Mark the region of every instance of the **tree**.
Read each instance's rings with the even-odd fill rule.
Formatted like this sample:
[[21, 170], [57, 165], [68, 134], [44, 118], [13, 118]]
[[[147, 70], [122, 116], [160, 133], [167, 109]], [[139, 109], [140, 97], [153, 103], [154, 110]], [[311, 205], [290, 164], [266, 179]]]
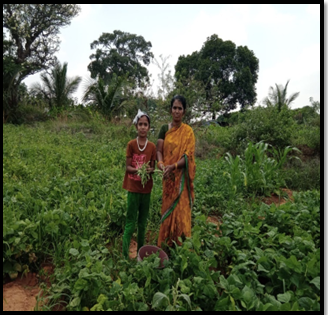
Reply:
[[119, 77], [114, 73], [111, 80], [109, 84], [105, 84], [104, 80], [100, 77], [92, 82], [87, 86], [83, 97], [83, 101], [87, 103], [87, 105], [103, 114], [105, 118], [109, 120], [115, 115], [120, 114], [126, 104], [127, 99], [124, 95], [125, 88], [128, 88], [129, 84], [127, 79], [128, 73], [124, 76]]
[[275, 88], [271, 86], [269, 89], [269, 95], [264, 100], [264, 104], [267, 106], [276, 106], [278, 110], [279, 113], [283, 107], [286, 106], [288, 107], [299, 95], [300, 92], [293, 93], [288, 99], [287, 96], [287, 88], [290, 80], [288, 80], [284, 88], [282, 85], [275, 84]]
[[16, 104], [18, 103], [20, 96], [18, 92], [19, 84], [17, 84], [17, 79], [21, 68], [20, 65], [15, 64], [11, 58], [4, 58], [3, 61], [3, 123], [7, 122], [8, 118], [14, 119], [16, 108]]
[[310, 100], [309, 98], [312, 107], [315, 113], [321, 114], [320, 113], [320, 102], [318, 101], [314, 101], [312, 96], [311, 98], [310, 96]]
[[216, 112], [228, 113], [239, 105], [242, 109], [256, 102], [256, 90], [255, 86], [258, 78], [259, 62], [252, 51], [245, 46], [236, 47], [234, 43], [230, 41], [224, 41], [215, 34], [207, 38], [199, 52], [194, 52], [190, 55], [184, 56], [180, 56], [175, 67], [175, 76], [178, 82], [188, 82], [187, 78], [200, 81], [205, 85], [206, 95], [206, 107], [205, 112], [211, 112], [214, 120], [216, 117]]
[[11, 100], [8, 104], [9, 107], [4, 108], [4, 117], [14, 113], [17, 110], [19, 97], [17, 95], [19, 86], [26, 77], [40, 71], [48, 69], [55, 64], [56, 60], [55, 54], [59, 49], [60, 42], [58, 36], [60, 27], [62, 27], [70, 24], [71, 19], [79, 13], [80, 7], [75, 4], [3, 4], [3, 71], [7, 78], [9, 73], [13, 73], [11, 69], [15, 68], [15, 75], [11, 78], [10, 91], [4, 92], [12, 94]]
[[18, 81], [20, 82], [29, 75], [50, 68], [56, 61], [55, 53], [59, 50], [59, 46], [60, 42], [58, 36], [60, 27], [69, 25], [72, 18], [76, 16], [80, 11], [80, 7], [75, 4], [3, 4], [3, 26], [4, 32], [8, 33], [11, 44], [11, 49], [6, 51], [6, 54], [11, 56], [15, 63], [22, 66]]
[[56, 109], [66, 108], [72, 103], [71, 98], [72, 94], [76, 91], [82, 79], [79, 75], [72, 78], [67, 78], [67, 68], [68, 64], [65, 62], [62, 66], [58, 61], [57, 64], [51, 69], [50, 74], [44, 73], [41, 74], [41, 79], [44, 85], [43, 86], [39, 83], [34, 84], [31, 89], [34, 93], [38, 94], [39, 93], [43, 95], [49, 106], [49, 109], [58, 108]]
[[161, 55], [159, 55], [161, 62], [159, 62], [155, 57], [154, 60], [154, 64], [159, 68], [160, 72], [158, 75], [160, 85], [159, 86], [158, 93], [158, 97], [162, 99], [163, 100], [165, 100], [169, 93], [173, 90], [174, 86], [174, 79], [172, 75], [170, 70], [168, 70], [169, 64], [167, 61], [170, 56], [163, 57], [162, 53]]
[[96, 52], [90, 56], [91, 61], [88, 67], [92, 78], [101, 78], [107, 85], [115, 75], [119, 77], [123, 76], [128, 72], [130, 78], [137, 82], [140, 87], [144, 79], [149, 82], [148, 69], [142, 65], [148, 66], [153, 57], [153, 53], [150, 50], [152, 46], [150, 42], [145, 41], [144, 37], [116, 30], [112, 33], [103, 33], [99, 38], [99, 39], [91, 43], [91, 49], [96, 49]]

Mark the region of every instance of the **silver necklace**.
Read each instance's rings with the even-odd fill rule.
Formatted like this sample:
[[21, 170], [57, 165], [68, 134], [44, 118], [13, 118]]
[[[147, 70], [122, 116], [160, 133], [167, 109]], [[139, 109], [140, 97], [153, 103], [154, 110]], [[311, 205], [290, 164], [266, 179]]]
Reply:
[[138, 140], [138, 136], [137, 138], [137, 144], [139, 151], [142, 151], [140, 152], [144, 151], [146, 147], [148, 142], [148, 138], [146, 138], [146, 142], [142, 150], [141, 148], [140, 148]]

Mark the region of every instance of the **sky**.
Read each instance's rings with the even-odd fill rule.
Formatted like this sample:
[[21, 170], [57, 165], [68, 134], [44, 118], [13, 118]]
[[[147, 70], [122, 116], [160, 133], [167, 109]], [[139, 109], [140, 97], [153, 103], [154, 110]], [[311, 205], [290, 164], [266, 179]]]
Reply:
[[[80, 101], [90, 77], [87, 67], [91, 60], [90, 55], [96, 52], [89, 47], [93, 41], [98, 40], [102, 33], [112, 33], [117, 30], [141, 36], [152, 44], [151, 50], [155, 58], [160, 61], [160, 55], [168, 58], [169, 68], [174, 75], [174, 68], [179, 56], [186, 56], [200, 50], [208, 37], [215, 34], [224, 41], [229, 40], [233, 42], [238, 46], [247, 46], [259, 60], [258, 80], [256, 85], [257, 99], [256, 105], [260, 105], [269, 92], [269, 88], [276, 84], [285, 86], [288, 80], [287, 96], [300, 91], [298, 98], [291, 104], [291, 108], [299, 108], [310, 104], [310, 96], [315, 101], [320, 101], [320, 4], [315, 4], [80, 4], [82, 10], [78, 17], [73, 18], [70, 25], [60, 29], [61, 44], [57, 57], [61, 63], [68, 62], [68, 77], [81, 76], [83, 80], [74, 96]], [[153, 63], [147, 67], [151, 75], [151, 80], [154, 93], [157, 92], [159, 68]], [[40, 74], [34, 74], [23, 81], [29, 86], [37, 82], [41, 83]]]

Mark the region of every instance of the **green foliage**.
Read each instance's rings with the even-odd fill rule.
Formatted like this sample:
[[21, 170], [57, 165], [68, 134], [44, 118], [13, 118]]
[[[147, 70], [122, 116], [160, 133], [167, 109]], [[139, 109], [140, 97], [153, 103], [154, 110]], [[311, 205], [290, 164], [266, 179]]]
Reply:
[[19, 75], [18, 81], [19, 83], [27, 76], [42, 70], [48, 69], [56, 59], [55, 54], [59, 49], [59, 40], [58, 36], [60, 27], [62, 27], [70, 24], [72, 18], [76, 16], [81, 10], [79, 6], [75, 4], [58, 4], [54, 5], [48, 4], [5, 4], [3, 7], [3, 26], [4, 30], [8, 31], [10, 38], [16, 39], [12, 43], [12, 48], [9, 53], [17, 65], [22, 65], [22, 69]]
[[[3, 4], [3, 38], [4, 44], [3, 57], [4, 75], [10, 73], [10, 80], [16, 83], [9, 86], [4, 82], [3, 87], [3, 94], [6, 99], [4, 110], [4, 120], [14, 122], [20, 117], [16, 110], [19, 106], [20, 98], [19, 86], [26, 77], [42, 70], [46, 70], [53, 66], [56, 60], [55, 54], [59, 49], [59, 40], [58, 36], [60, 27], [65, 26], [70, 24], [71, 19], [79, 13], [80, 7], [76, 4]], [[9, 40], [6, 40], [5, 34], [9, 34]], [[15, 64], [15, 70], [11, 67]]]
[[17, 123], [20, 117], [19, 109], [20, 109], [21, 102], [25, 93], [25, 86], [19, 82], [19, 75], [22, 69], [21, 65], [15, 63], [12, 57], [6, 55], [5, 47], [4, 45], [3, 68], [3, 123], [10, 122]]
[[320, 153], [321, 141], [321, 132], [320, 127], [314, 126], [307, 126], [305, 129], [303, 124], [295, 128], [293, 133], [291, 137], [291, 142], [292, 144], [301, 148], [305, 146], [311, 149], [313, 149], [314, 153]]
[[[208, 153], [214, 153], [222, 155], [226, 150], [231, 148], [231, 144], [233, 140], [231, 131], [227, 128], [221, 127], [218, 125], [209, 125], [202, 128], [194, 128], [196, 136], [196, 156], [205, 157], [209, 157]], [[217, 147], [217, 152], [212, 149]]]
[[313, 189], [317, 189], [320, 190], [321, 184], [321, 180], [320, 157], [315, 157], [311, 159], [302, 163], [298, 161], [291, 161], [287, 163], [281, 175], [284, 179], [286, 183], [286, 187], [298, 191], [305, 191]]
[[257, 107], [252, 110], [246, 112], [241, 116], [242, 122], [235, 126], [232, 132], [234, 140], [232, 146], [239, 152], [245, 149], [249, 141], [255, 143], [261, 141], [269, 144], [276, 148], [282, 149], [291, 144], [291, 137], [294, 130], [295, 123], [292, 118], [290, 110], [283, 108], [279, 111], [274, 107]]
[[256, 94], [255, 87], [258, 76], [258, 61], [253, 52], [245, 46], [236, 47], [234, 43], [230, 41], [224, 41], [214, 34], [208, 38], [199, 52], [194, 52], [190, 55], [184, 56], [180, 56], [175, 67], [175, 76], [178, 81], [182, 82], [187, 79], [194, 79], [201, 82], [205, 86], [206, 96], [207, 110], [213, 113], [213, 119], [215, 119], [215, 112], [219, 111], [228, 112], [236, 108], [237, 104], [244, 108], [255, 103], [256, 99]]
[[263, 102], [266, 106], [271, 107], [273, 106], [277, 108], [278, 112], [280, 112], [284, 107], [288, 107], [299, 95], [300, 92], [293, 93], [288, 99], [287, 96], [287, 88], [290, 80], [288, 80], [284, 88], [282, 85], [275, 84], [275, 88], [271, 86], [269, 90], [269, 96], [265, 98]]
[[[139, 168], [139, 165], [137, 165], [138, 169], [137, 171], [137, 175], [140, 176], [141, 180], [141, 184], [143, 185], [143, 188], [151, 177], [151, 175], [148, 171], [147, 169], [149, 166], [149, 160], [147, 163], [143, 163]], [[155, 169], [154, 172], [155, 174], [159, 174], [159, 175], [162, 180], [163, 176], [163, 171], [158, 169]]]
[[318, 109], [316, 104], [318, 103], [319, 108], [320, 108], [320, 104], [321, 103], [317, 102], [314, 106], [305, 106], [301, 108], [294, 109], [293, 111], [294, 115], [293, 116], [295, 120], [296, 120], [298, 124], [312, 125], [316, 125], [316, 121], [320, 118], [320, 114], [317, 113]]
[[104, 33], [96, 40], [91, 43], [91, 49], [97, 49], [95, 54], [91, 54], [90, 59], [92, 60], [88, 66], [92, 78], [101, 78], [105, 83], [109, 83], [113, 78], [114, 74], [119, 77], [123, 76], [127, 73], [129, 73], [129, 78], [137, 82], [140, 87], [142, 84], [143, 80], [149, 81], [147, 68], [142, 65], [148, 66], [153, 56], [152, 52], [150, 50], [152, 46], [150, 42], [146, 42], [144, 37], [116, 30], [112, 33]]
[[236, 194], [238, 190], [247, 195], [270, 195], [272, 192], [280, 187], [284, 187], [285, 183], [279, 173], [279, 172], [287, 161], [287, 155], [292, 151], [300, 151], [296, 148], [292, 148], [288, 146], [282, 151], [272, 148], [271, 152], [273, 158], [269, 157], [267, 153], [268, 149], [268, 144], [261, 142], [254, 144], [249, 142], [247, 149], [245, 150], [244, 159], [242, 159], [238, 154], [234, 159], [229, 152], [226, 154], [225, 158], [229, 166], [229, 171], [222, 174], [229, 178], [232, 197]]
[[32, 124], [45, 121], [49, 119], [49, 116], [47, 112], [43, 109], [31, 105], [27, 105], [23, 104], [25, 105], [21, 105], [17, 111], [17, 117], [15, 121], [15, 123], [20, 124]]
[[[270, 173], [274, 167], [278, 169], [289, 163], [290, 147], [279, 150], [263, 143], [257, 144], [248, 144], [245, 154], [238, 157], [200, 159], [196, 158], [195, 201], [192, 212], [192, 237], [183, 239], [183, 244], [168, 249], [169, 258], [163, 269], [158, 268], [161, 259], [154, 254], [140, 262], [134, 259], [127, 261], [122, 256], [122, 234], [125, 221], [126, 193], [122, 188], [125, 166], [125, 155], [126, 143], [135, 136], [135, 126], [111, 125], [100, 117], [93, 117], [87, 123], [77, 116], [69, 122], [63, 122], [59, 118], [32, 126], [4, 124], [3, 161], [3, 275], [9, 275], [14, 278], [30, 271], [37, 271], [45, 257], [52, 258], [55, 268], [51, 287], [43, 289], [48, 301], [40, 307], [44, 310], [62, 301], [68, 311], [97, 310], [130, 311], [174, 310], [187, 311], [239, 310], [244, 311], [271, 310], [275, 311], [294, 310], [320, 310], [320, 246], [320, 189], [294, 193], [294, 202], [287, 202], [279, 206], [265, 204], [256, 199], [245, 198], [244, 172], [248, 181], [258, 184], [258, 175], [269, 179], [266, 184], [281, 182], [280, 168], [276, 178]], [[160, 177], [154, 175], [154, 186], [151, 197], [149, 227], [157, 234], [159, 229], [162, 189]], [[209, 214], [220, 216], [222, 222], [220, 227], [206, 221]], [[232, 181], [238, 190], [232, 191]]]
[[67, 78], [67, 68], [68, 64], [66, 62], [62, 65], [58, 62], [50, 71], [50, 73], [41, 73], [41, 79], [43, 83], [43, 86], [38, 83], [31, 88], [31, 92], [35, 94], [41, 94], [46, 101], [50, 110], [55, 109], [59, 109], [66, 108], [73, 103], [70, 98], [76, 91], [79, 85], [83, 78], [79, 76], [72, 78]]
[[102, 78], [100, 78], [95, 82], [90, 84], [87, 88], [84, 94], [83, 99], [93, 110], [98, 111], [105, 117], [109, 120], [115, 115], [121, 114], [125, 108], [127, 104], [126, 97], [124, 94], [124, 89], [128, 86], [127, 75], [120, 77], [113, 73], [112, 79], [107, 86]]

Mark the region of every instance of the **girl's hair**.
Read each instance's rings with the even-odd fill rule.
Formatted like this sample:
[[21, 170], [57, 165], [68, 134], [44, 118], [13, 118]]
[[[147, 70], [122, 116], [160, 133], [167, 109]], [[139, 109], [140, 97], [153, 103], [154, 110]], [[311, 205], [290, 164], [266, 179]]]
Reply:
[[177, 100], [181, 102], [183, 106], [184, 110], [186, 110], [186, 100], [183, 96], [179, 95], [175, 95], [171, 100], [171, 106], [170, 108], [172, 109], [174, 101]]
[[150, 119], [148, 115], [146, 114], [143, 115], [137, 118], [137, 124], [138, 124], [139, 119], [144, 116], [147, 117], [149, 125], [150, 125]]

